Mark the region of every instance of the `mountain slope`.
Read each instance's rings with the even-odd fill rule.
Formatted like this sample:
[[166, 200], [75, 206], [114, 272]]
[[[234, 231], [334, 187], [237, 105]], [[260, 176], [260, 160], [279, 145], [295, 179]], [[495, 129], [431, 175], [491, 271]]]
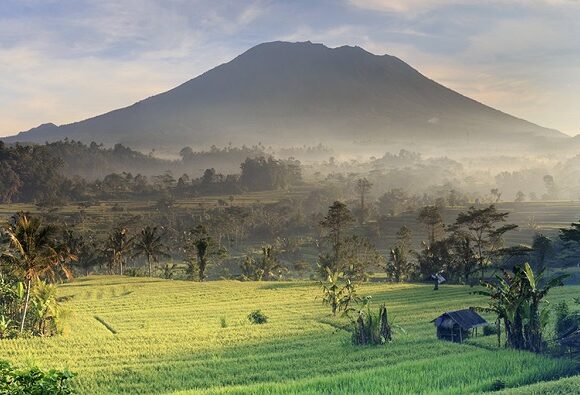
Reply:
[[518, 144], [525, 141], [536, 143], [565, 137], [560, 132], [544, 128], [493, 109], [457, 93], [427, 78], [399, 59], [390, 55], [376, 56], [358, 47], [328, 48], [321, 44], [274, 42], [257, 45], [228, 63], [219, 66], [169, 91], [149, 98], [130, 106], [79, 122], [58, 127], [47, 123], [8, 140], [44, 142], [67, 137], [85, 141], [93, 140], [107, 144], [121, 142], [137, 148], [179, 148], [187, 145], [236, 144], [261, 142], [274, 145], [326, 143], [339, 142], [350, 144], [355, 141], [376, 144], [400, 143], [447, 144], [497, 143]]

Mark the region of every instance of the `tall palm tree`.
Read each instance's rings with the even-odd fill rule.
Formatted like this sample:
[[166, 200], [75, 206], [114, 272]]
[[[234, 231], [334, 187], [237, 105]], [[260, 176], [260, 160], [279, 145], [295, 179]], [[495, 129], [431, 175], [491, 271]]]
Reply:
[[20, 326], [20, 332], [23, 332], [30, 301], [30, 294], [33, 283], [43, 277], [55, 278], [57, 269], [61, 269], [67, 278], [71, 278], [72, 274], [66, 265], [66, 258], [56, 249], [53, 237], [56, 229], [51, 226], [42, 226], [38, 218], [32, 218], [20, 211], [4, 228], [4, 232], [9, 241], [9, 249], [2, 254], [1, 258], [18, 278], [22, 278], [25, 288], [25, 297]]
[[127, 229], [121, 227], [117, 227], [108, 236], [105, 246], [105, 253], [107, 257], [109, 265], [109, 270], [112, 272], [116, 267], [120, 267], [120, 275], [123, 275], [123, 269], [126, 257], [131, 251], [133, 240], [129, 238]]
[[152, 227], [148, 226], [143, 228], [137, 237], [133, 247], [134, 255], [133, 253], [133, 258], [141, 256], [146, 256], [149, 269], [149, 277], [152, 277], [152, 267], [154, 262], [158, 263], [160, 256], [165, 257], [171, 256], [166, 251], [162, 240], [163, 236], [158, 230], [158, 227]]

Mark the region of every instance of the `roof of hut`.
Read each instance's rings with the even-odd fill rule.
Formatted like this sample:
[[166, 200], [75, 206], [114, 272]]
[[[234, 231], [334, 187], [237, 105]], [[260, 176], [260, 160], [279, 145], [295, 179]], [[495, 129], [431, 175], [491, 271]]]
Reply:
[[482, 317], [473, 309], [465, 309], [461, 310], [446, 312], [431, 322], [434, 322], [436, 326], [440, 326], [446, 319], [450, 319], [456, 323], [465, 330], [488, 325], [488, 322]]

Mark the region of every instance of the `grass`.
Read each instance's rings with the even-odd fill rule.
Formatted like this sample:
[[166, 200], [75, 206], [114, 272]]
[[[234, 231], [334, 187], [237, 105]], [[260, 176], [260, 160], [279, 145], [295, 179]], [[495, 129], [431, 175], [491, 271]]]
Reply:
[[[380, 283], [363, 285], [360, 293], [372, 295], [376, 306], [385, 301], [398, 323], [406, 329], [407, 334], [397, 334], [394, 343], [381, 347], [356, 347], [350, 344], [350, 335], [329, 324], [328, 310], [321, 305], [318, 286], [312, 282], [289, 282], [271, 283], [224, 281], [201, 283], [104, 276], [83, 278], [59, 288], [60, 295], [72, 297], [66, 304], [73, 314], [67, 332], [59, 337], [6, 340], [1, 342], [0, 358], [20, 363], [30, 362], [45, 367], [67, 367], [78, 373], [76, 384], [80, 394], [130, 393], [135, 394], [217, 394], [358, 393], [411, 394], [426, 393], [459, 394], [487, 392], [498, 378], [505, 382], [508, 392], [553, 388], [578, 388], [578, 379], [558, 379], [578, 373], [578, 365], [568, 359], [555, 359], [522, 352], [495, 349], [495, 337], [477, 338], [466, 344], [455, 344], [436, 340], [431, 320], [443, 311], [483, 304], [483, 299], [470, 293], [472, 289], [460, 286], [444, 286], [436, 293], [430, 285], [392, 285]], [[557, 288], [549, 299], [554, 302], [578, 295], [580, 287]], [[270, 318], [265, 325], [252, 325], [246, 317], [258, 308]]]

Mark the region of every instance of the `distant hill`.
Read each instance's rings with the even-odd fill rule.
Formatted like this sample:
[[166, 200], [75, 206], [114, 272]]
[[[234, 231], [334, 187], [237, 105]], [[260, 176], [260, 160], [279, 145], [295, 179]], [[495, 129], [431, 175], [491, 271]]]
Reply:
[[416, 146], [503, 146], [507, 145], [536, 147], [556, 144], [569, 138], [557, 131], [539, 126], [496, 110], [451, 90], [424, 76], [407, 64], [394, 56], [372, 54], [358, 47], [329, 48], [321, 44], [273, 42], [255, 46], [226, 64], [221, 65], [171, 90], [123, 108], [79, 122], [60, 126], [45, 124], [5, 140], [10, 141], [42, 142], [70, 138], [86, 142], [97, 141], [110, 145], [120, 143], [139, 149], [175, 150], [188, 145], [196, 146], [261, 143], [278, 146], [322, 143], [347, 146], [357, 143], [379, 146], [397, 144]]

